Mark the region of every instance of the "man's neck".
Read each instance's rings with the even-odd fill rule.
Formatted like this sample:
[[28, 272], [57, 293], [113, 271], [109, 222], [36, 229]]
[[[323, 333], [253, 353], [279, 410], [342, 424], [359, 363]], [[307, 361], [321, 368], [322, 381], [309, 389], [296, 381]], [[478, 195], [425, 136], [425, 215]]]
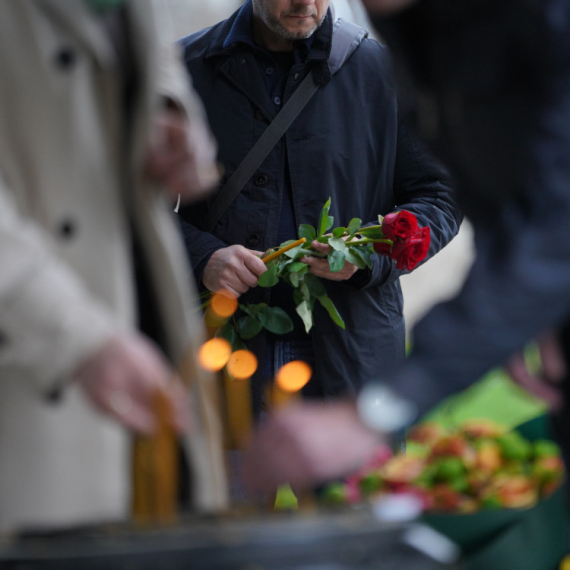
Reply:
[[265, 25], [263, 21], [254, 14], [252, 24], [253, 38], [256, 44], [270, 51], [279, 52], [288, 52], [293, 51], [293, 40], [289, 40], [282, 37], [272, 31]]

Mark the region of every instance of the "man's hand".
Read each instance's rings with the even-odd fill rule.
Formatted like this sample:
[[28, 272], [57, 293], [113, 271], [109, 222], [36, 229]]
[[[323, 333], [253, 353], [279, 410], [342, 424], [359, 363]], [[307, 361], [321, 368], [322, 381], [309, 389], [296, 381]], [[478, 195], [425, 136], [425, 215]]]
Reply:
[[174, 201], [180, 196], [181, 202], [191, 202], [205, 197], [219, 180], [219, 173], [215, 163], [216, 147], [205, 125], [201, 120], [197, 120], [191, 124], [182, 112], [171, 108], [163, 110], [154, 122], [154, 131], [147, 157], [147, 174], [161, 182]]
[[538, 344], [542, 363], [541, 371], [536, 375], [532, 375], [527, 368], [523, 352], [518, 352], [510, 358], [505, 368], [510, 375], [513, 381], [547, 403], [551, 410], [556, 411], [562, 407], [563, 401], [560, 384], [561, 380], [566, 376], [567, 369], [556, 332], [550, 332], [539, 340]]
[[[308, 256], [300, 260], [310, 266], [309, 272], [319, 277], [335, 281], [342, 281], [350, 279], [358, 270], [357, 266], [347, 261], [345, 261], [343, 268], [337, 272], [331, 272], [327, 258], [320, 258]], [[311, 244], [311, 246], [320, 253], [327, 254], [331, 251], [331, 247], [314, 240]]]
[[296, 404], [277, 412], [264, 422], [254, 435], [244, 457], [244, 481], [250, 493], [268, 493], [274, 491], [278, 485], [288, 482], [293, 488], [302, 489], [344, 475], [357, 469], [370, 459], [381, 440], [378, 434], [365, 427], [359, 420], [354, 402], [337, 402], [330, 404]]
[[184, 432], [190, 424], [190, 409], [189, 396], [178, 377], [170, 370], [162, 356], [152, 344], [139, 335], [125, 335], [114, 338], [105, 344], [99, 352], [79, 365], [75, 372], [74, 377], [95, 407], [134, 431], [151, 434], [155, 426], [154, 397], [157, 390], [163, 390], [169, 398], [173, 414], [173, 423], [178, 432]]
[[249, 250], [240, 245], [234, 245], [215, 251], [209, 260], [203, 273], [202, 282], [207, 289], [213, 292], [224, 290], [237, 297], [246, 292], [251, 287], [255, 287], [259, 276], [267, 270], [266, 266], [260, 258], [261, 252]]

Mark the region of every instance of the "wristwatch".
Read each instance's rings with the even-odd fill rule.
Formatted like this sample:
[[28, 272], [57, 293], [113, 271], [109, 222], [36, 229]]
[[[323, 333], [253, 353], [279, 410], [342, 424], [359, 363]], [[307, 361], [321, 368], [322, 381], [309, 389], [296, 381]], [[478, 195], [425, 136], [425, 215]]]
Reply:
[[417, 405], [399, 396], [385, 384], [372, 382], [364, 386], [358, 395], [356, 403], [358, 415], [363, 424], [374, 431], [390, 434], [400, 431], [411, 424], [417, 418]]

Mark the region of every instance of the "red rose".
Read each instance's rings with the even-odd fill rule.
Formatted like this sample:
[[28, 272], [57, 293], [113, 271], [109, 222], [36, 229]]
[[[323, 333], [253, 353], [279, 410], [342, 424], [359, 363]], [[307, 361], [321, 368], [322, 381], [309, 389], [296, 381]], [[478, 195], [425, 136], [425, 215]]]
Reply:
[[419, 228], [415, 215], [410, 212], [404, 210], [397, 212], [392, 212], [384, 217], [382, 223], [382, 231], [385, 238], [395, 242], [397, 239], [404, 240], [414, 235]]
[[430, 243], [430, 231], [429, 227], [418, 228], [413, 235], [402, 241], [397, 241], [394, 243], [390, 257], [396, 261], [396, 268], [399, 269], [413, 270], [426, 256], [428, 252]]
[[382, 255], [390, 256], [392, 249], [392, 244], [382, 243], [374, 243], [373, 246], [376, 252]]

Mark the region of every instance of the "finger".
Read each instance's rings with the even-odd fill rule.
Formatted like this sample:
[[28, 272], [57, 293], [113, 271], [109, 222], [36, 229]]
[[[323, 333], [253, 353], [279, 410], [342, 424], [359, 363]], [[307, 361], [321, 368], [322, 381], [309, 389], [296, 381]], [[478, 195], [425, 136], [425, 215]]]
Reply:
[[550, 409], [554, 410], [558, 410], [562, 405], [563, 400], [562, 395], [558, 388], [539, 379], [531, 376], [530, 376], [520, 385], [531, 393], [546, 402]]
[[237, 270], [236, 278], [248, 289], [257, 286], [258, 277], [244, 265]]
[[263, 261], [256, 255], [253, 254], [249, 255], [248, 253], [244, 260], [244, 264], [247, 269], [253, 273], [256, 277], [256, 283], [258, 277], [267, 270], [267, 267]]
[[238, 296], [248, 291], [250, 285], [245, 280], [249, 274], [250, 278], [251, 286], [255, 286], [258, 280], [248, 271], [241, 268], [233, 269], [226, 268], [221, 277], [216, 288], [216, 292], [222, 289], [237, 293]]
[[315, 240], [311, 242], [311, 246], [317, 251], [321, 253], [326, 253], [328, 254], [330, 252], [331, 248], [328, 244], [324, 244]]
[[238, 299], [241, 295], [241, 293], [239, 292], [234, 288], [228, 285], [224, 285], [226, 286], [219, 286], [221, 287], [214, 292], [219, 293], [225, 292], [223, 293], [228, 295], [226, 296], [232, 297]]
[[540, 344], [540, 351], [544, 378], [548, 381], [556, 383], [561, 381], [566, 375], [567, 369], [557, 335], [552, 334], [545, 338]]
[[558, 409], [562, 403], [562, 398], [560, 393], [557, 389], [542, 382], [538, 379], [530, 374], [525, 363], [524, 357], [521, 352], [510, 359], [507, 369], [514, 382], [535, 396], [543, 400], [553, 409]]
[[178, 433], [186, 433], [190, 431], [192, 427], [192, 419], [190, 411], [190, 397], [187, 391], [182, 384], [180, 380], [176, 375], [167, 388], [166, 393], [169, 398], [173, 412], [172, 419], [172, 426]]
[[127, 428], [141, 434], [149, 435], [153, 433], [155, 429], [155, 419], [153, 411], [147, 405], [143, 405], [133, 399], [130, 404], [130, 406], [123, 411], [118, 409], [109, 402], [105, 402], [105, 412]]
[[340, 272], [331, 272], [328, 260], [315, 258], [309, 258], [309, 261], [306, 263], [310, 266], [309, 272], [313, 274], [318, 277], [336, 281], [344, 280], [343, 279], [342, 275], [339, 275]]

